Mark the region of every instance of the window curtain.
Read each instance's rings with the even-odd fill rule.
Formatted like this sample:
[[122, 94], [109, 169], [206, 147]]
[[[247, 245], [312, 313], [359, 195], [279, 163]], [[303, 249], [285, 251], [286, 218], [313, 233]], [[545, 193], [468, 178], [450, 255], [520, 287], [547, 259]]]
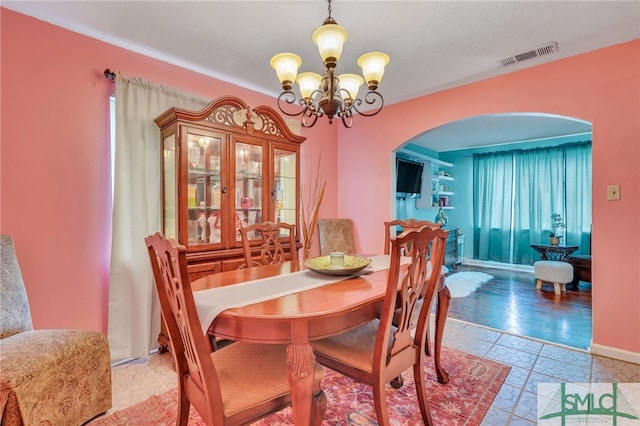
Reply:
[[187, 94], [137, 78], [127, 79], [117, 75], [115, 87], [116, 106], [115, 111], [116, 125], [113, 218], [110, 275], [108, 333], [112, 361], [130, 358], [147, 357], [151, 349], [157, 346], [157, 339], [160, 329], [160, 309], [144, 239], [148, 235], [160, 230], [161, 201], [160, 186], [160, 131], [153, 119], [172, 106], [200, 110], [208, 103], [207, 99]]
[[590, 253], [591, 217], [591, 142], [582, 142], [554, 147], [499, 152], [474, 155], [474, 259], [520, 264], [530, 264], [539, 259], [529, 245], [533, 243], [548, 244], [548, 235], [551, 230], [552, 214], [559, 213], [567, 227], [563, 231], [563, 244], [577, 245], [581, 248], [575, 253]]
[[[565, 164], [566, 174], [566, 205], [564, 218], [567, 226], [566, 231], [566, 242], [578, 244], [580, 248], [575, 254], [591, 254], [592, 204], [592, 155], [591, 144], [567, 146], [566, 151], [566, 160]], [[580, 209], [569, 209], [571, 205], [584, 206]]]
[[474, 219], [474, 258], [506, 263], [510, 262], [509, 252], [510, 244], [510, 232], [512, 220], [514, 180], [513, 159], [512, 153], [502, 153], [498, 152], [491, 155], [473, 155], [474, 177], [473, 205]]

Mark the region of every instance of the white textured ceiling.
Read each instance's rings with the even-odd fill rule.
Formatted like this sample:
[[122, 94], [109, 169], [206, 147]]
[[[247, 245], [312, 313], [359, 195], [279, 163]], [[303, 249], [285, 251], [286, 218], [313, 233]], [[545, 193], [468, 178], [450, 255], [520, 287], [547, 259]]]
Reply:
[[[390, 104], [634, 39], [640, 38], [640, 3], [636, 0], [622, 1], [371, 1], [333, 0], [332, 16], [350, 32], [337, 71], [360, 73], [355, 62], [360, 54], [373, 50], [385, 51], [392, 58], [379, 89]], [[321, 71], [322, 64], [310, 34], [327, 17], [327, 2], [322, 0], [274, 1], [3, 1], [2, 6], [74, 31], [223, 80], [235, 83], [276, 97], [281, 89], [269, 62], [272, 55], [283, 51], [297, 52], [303, 59], [302, 71]], [[549, 42], [558, 42], [559, 52], [503, 67], [499, 63], [500, 59], [537, 48]], [[561, 120], [549, 120], [550, 133], [564, 132]], [[105, 64], [117, 72], [119, 63]], [[429, 146], [428, 139], [424, 144], [438, 152], [443, 148]], [[574, 131], [576, 123], [564, 123]], [[538, 117], [538, 127], [545, 117]], [[503, 127], [499, 137], [506, 137]]]

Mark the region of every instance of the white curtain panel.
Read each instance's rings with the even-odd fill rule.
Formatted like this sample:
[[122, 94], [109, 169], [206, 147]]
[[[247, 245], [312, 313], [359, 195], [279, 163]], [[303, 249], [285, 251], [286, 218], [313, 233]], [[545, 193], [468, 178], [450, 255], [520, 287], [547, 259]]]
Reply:
[[202, 109], [210, 100], [191, 95], [137, 78], [126, 79], [118, 75], [115, 86], [116, 108], [116, 124], [114, 194], [110, 280], [108, 335], [112, 362], [129, 358], [147, 357], [150, 351], [157, 346], [157, 339], [160, 329], [160, 309], [144, 238], [148, 235], [160, 230], [161, 205], [160, 182], [160, 157], [161, 153], [160, 132], [153, 119], [172, 106], [197, 110]]

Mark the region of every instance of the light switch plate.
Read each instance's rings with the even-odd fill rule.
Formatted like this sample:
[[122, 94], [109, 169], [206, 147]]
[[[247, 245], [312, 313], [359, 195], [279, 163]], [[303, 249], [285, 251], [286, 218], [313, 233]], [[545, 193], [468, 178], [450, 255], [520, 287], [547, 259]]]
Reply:
[[607, 200], [620, 200], [620, 186], [618, 185], [608, 185], [607, 188]]

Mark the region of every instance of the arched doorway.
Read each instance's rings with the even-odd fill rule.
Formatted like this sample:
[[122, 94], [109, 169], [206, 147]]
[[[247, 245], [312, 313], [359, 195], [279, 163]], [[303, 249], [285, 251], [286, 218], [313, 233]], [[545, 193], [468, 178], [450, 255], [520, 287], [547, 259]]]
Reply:
[[[492, 114], [469, 117], [428, 130], [412, 138], [396, 150], [410, 156], [415, 153], [414, 159], [425, 158], [434, 158], [453, 165], [449, 170], [453, 179], [447, 187], [451, 203], [446, 211], [452, 229], [459, 228], [464, 237], [464, 263], [481, 269], [499, 267], [503, 269], [498, 275], [502, 281], [513, 281], [512, 287], [505, 285], [503, 293], [513, 289], [513, 293], [496, 295], [494, 299], [477, 297], [476, 304], [489, 304], [494, 308], [485, 310], [467, 308], [467, 316], [460, 319], [520, 334], [586, 349], [591, 341], [591, 309], [590, 294], [587, 302], [585, 298], [575, 302], [577, 309], [575, 315], [581, 315], [580, 321], [584, 322], [584, 315], [576, 313], [588, 305], [589, 314], [585, 324], [580, 324], [580, 334], [573, 333], [575, 342], [564, 340], [563, 336], [551, 334], [545, 336], [543, 330], [535, 325], [540, 318], [526, 318], [534, 313], [528, 309], [526, 295], [532, 305], [539, 296], [526, 271], [532, 271], [533, 258], [528, 265], [499, 264], [474, 260], [474, 237], [477, 230], [474, 223], [473, 168], [473, 154], [500, 151], [531, 149], [591, 141], [591, 124], [579, 119], [544, 113], [511, 113], [507, 114]], [[397, 211], [401, 204], [395, 203], [396, 215], [421, 219], [434, 220], [439, 207], [426, 208], [424, 203], [412, 206], [402, 205], [403, 212]], [[563, 329], [579, 326], [569, 317], [556, 316], [555, 321]], [[583, 284], [582, 294], [576, 293], [568, 297], [583, 296], [590, 290], [589, 284]], [[590, 234], [589, 222], [585, 225]], [[589, 247], [583, 247], [585, 252], [589, 252]], [[548, 302], [553, 303], [553, 296]], [[492, 315], [492, 311], [500, 314]]]

